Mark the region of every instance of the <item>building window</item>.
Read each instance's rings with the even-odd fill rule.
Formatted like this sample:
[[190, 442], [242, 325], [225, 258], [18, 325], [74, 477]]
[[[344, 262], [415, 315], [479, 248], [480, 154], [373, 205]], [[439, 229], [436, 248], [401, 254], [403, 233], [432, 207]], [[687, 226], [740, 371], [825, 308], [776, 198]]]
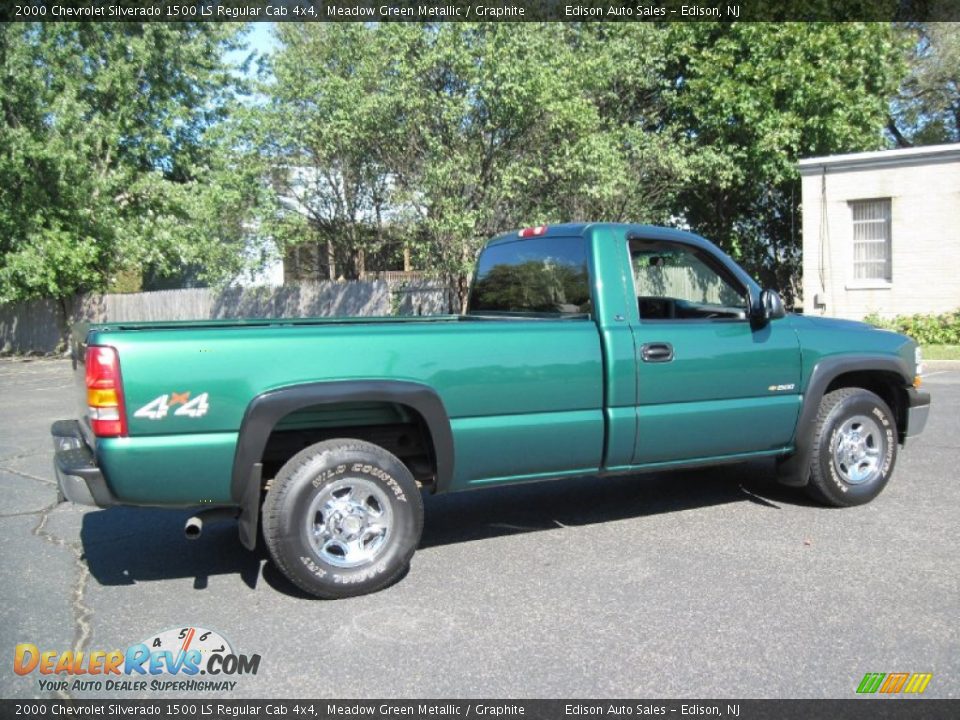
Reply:
[[869, 282], [873, 281], [892, 282], [891, 255], [891, 200], [887, 198], [855, 201], [850, 202], [853, 226], [853, 278], [855, 282]]

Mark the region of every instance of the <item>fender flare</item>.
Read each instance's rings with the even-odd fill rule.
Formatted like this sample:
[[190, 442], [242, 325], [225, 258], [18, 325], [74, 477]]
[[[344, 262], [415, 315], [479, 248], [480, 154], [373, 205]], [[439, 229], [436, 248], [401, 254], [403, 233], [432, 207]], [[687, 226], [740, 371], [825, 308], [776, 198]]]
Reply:
[[808, 468], [813, 449], [813, 434], [819, 407], [827, 387], [836, 377], [850, 372], [865, 371], [889, 372], [901, 376], [905, 387], [911, 385], [912, 373], [906, 361], [898, 356], [858, 354], [853, 355], [846, 354], [822, 358], [814, 366], [807, 384], [797, 422], [794, 439], [795, 452], [777, 464], [778, 482], [792, 486], [805, 486], [808, 482]]
[[306, 383], [270, 390], [255, 397], [247, 407], [240, 428], [233, 466], [231, 484], [231, 499], [241, 507], [240, 536], [242, 544], [252, 550], [255, 546], [258, 520], [262, 464], [261, 460], [269, 436], [280, 419], [296, 410], [315, 405], [348, 402], [387, 402], [405, 405], [417, 411], [425, 421], [432, 443], [437, 474], [437, 488], [441, 491], [448, 486], [453, 476], [454, 460], [454, 443], [449, 418], [440, 396], [429, 386], [417, 382], [386, 380], [350, 380]]

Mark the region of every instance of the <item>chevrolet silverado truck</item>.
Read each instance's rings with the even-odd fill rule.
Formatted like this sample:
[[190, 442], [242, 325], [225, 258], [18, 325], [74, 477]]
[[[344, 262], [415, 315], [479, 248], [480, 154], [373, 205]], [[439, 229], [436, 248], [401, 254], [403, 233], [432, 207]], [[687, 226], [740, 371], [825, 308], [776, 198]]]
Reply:
[[185, 525], [188, 538], [199, 535], [204, 521], [238, 517], [240, 541], [253, 550], [261, 533], [275, 564], [294, 584], [317, 597], [336, 598], [377, 591], [404, 573], [419, 543], [423, 522], [422, 492], [442, 493], [572, 476], [606, 476], [770, 458], [781, 482], [803, 487], [818, 500], [831, 506], [856, 506], [876, 498], [891, 478], [899, 446], [923, 430], [931, 398], [921, 390], [921, 353], [912, 339], [855, 322], [787, 314], [777, 292], [762, 289], [734, 261], [705, 239], [676, 230], [640, 225], [595, 223], [531, 227], [491, 240], [479, 256], [465, 314], [457, 316], [109, 323], [78, 329], [73, 353], [83, 418], [54, 423], [55, 464], [61, 495], [77, 503], [201, 508]]

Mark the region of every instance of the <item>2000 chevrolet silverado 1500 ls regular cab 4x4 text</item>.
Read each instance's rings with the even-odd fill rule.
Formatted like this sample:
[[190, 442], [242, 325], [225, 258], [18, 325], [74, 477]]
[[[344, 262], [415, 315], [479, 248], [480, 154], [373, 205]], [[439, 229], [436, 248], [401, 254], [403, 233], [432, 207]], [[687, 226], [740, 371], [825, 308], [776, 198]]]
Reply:
[[[445, 492], [569, 476], [622, 474], [773, 456], [781, 482], [801, 486], [827, 505], [848, 506], [869, 502], [883, 490], [893, 470], [899, 444], [923, 430], [930, 397], [919, 390], [921, 367], [916, 345], [909, 338], [850, 321], [787, 315], [776, 292], [765, 291], [714, 245], [688, 232], [616, 223], [532, 227], [491, 240], [479, 257], [466, 315], [461, 316], [102, 324], [82, 329], [74, 352], [84, 417], [53, 424], [60, 492], [75, 502], [99, 505], [206, 506], [206, 513], [239, 515], [240, 541], [252, 549], [260, 527], [275, 563], [296, 585], [320, 597], [340, 597], [380, 590], [404, 572], [418, 544], [423, 522], [421, 490]], [[188, 522], [187, 533], [198, 534], [203, 512]]]

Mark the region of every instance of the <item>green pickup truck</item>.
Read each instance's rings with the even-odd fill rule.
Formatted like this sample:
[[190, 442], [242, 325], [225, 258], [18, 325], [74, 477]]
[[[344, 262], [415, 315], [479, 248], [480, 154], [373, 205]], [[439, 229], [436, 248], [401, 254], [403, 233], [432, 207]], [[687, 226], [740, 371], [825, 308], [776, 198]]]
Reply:
[[79, 328], [73, 354], [84, 417], [52, 425], [60, 494], [79, 504], [202, 507], [186, 524], [187, 537], [198, 537], [205, 521], [238, 517], [240, 542], [253, 550], [260, 531], [276, 564], [295, 584], [318, 597], [337, 598], [379, 590], [403, 574], [418, 544], [423, 524], [422, 492], [441, 493], [563, 477], [613, 475], [774, 457], [780, 482], [805, 487], [816, 499], [832, 506], [862, 505], [879, 494], [891, 477], [899, 444], [922, 431], [929, 413], [929, 394], [920, 391], [921, 355], [912, 339], [855, 322], [788, 315], [777, 293], [762, 289], [713, 244], [691, 233], [651, 226], [597, 223], [531, 227], [496, 238], [480, 253], [465, 315], [429, 317], [110, 323]]

